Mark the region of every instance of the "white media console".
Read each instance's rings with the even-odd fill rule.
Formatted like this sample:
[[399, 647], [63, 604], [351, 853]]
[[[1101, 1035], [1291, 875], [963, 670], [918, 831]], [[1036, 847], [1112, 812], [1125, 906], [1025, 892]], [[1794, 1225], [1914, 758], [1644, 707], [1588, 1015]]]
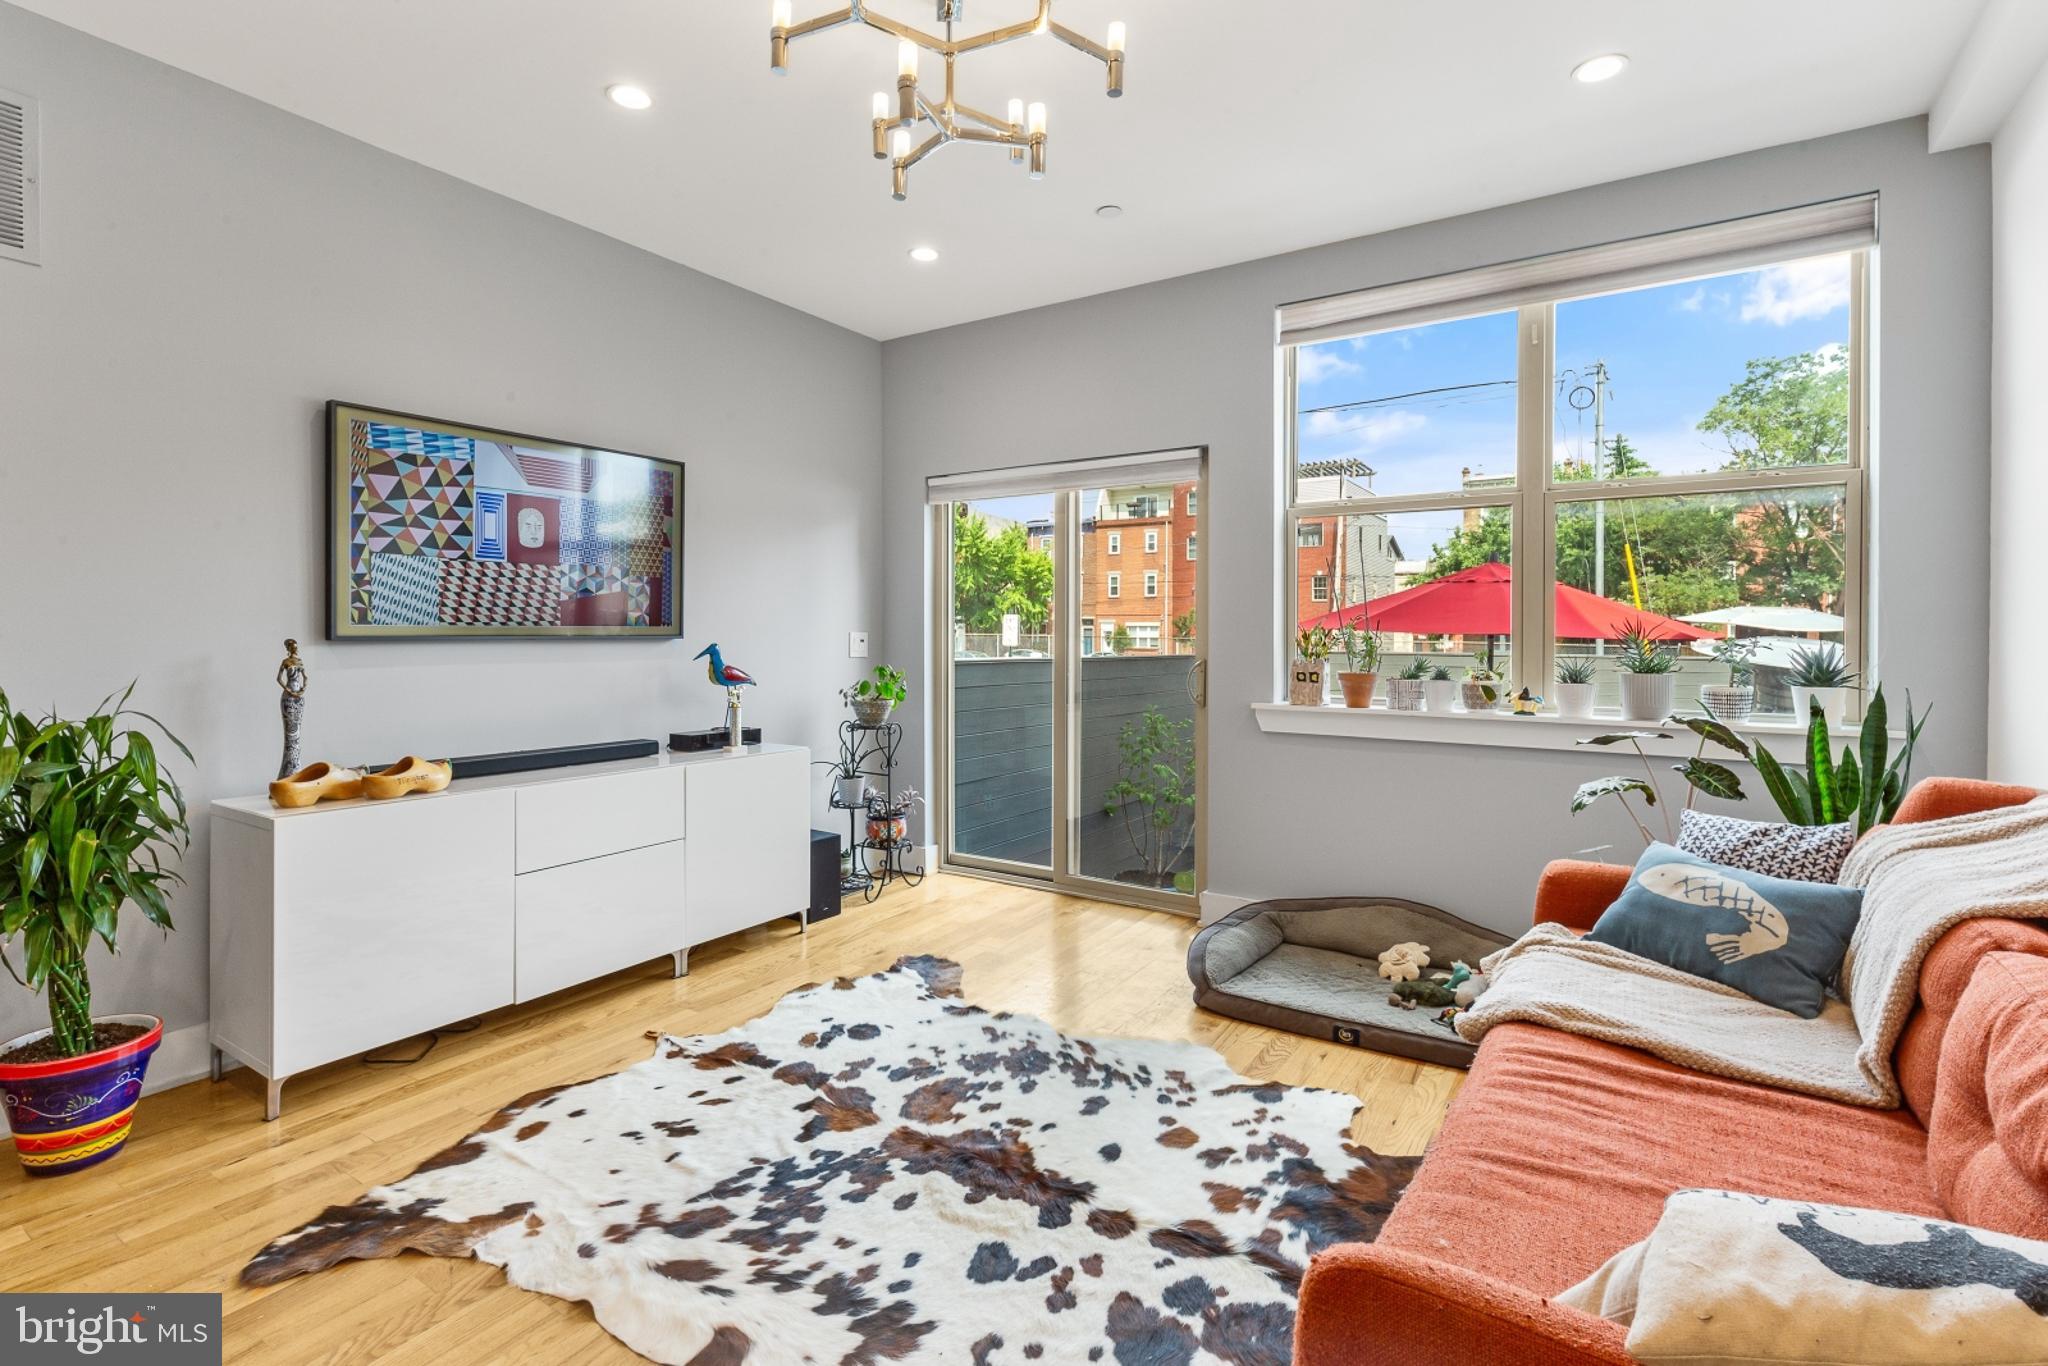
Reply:
[[456, 781], [444, 793], [280, 811], [261, 796], [212, 803], [210, 926], [210, 1038], [216, 1080], [225, 1054], [267, 1078], [266, 1120], [278, 1117], [283, 1081], [312, 1068], [670, 953], [680, 977], [689, 947], [777, 918], [808, 914], [809, 751], [763, 744], [739, 753], [680, 754]]

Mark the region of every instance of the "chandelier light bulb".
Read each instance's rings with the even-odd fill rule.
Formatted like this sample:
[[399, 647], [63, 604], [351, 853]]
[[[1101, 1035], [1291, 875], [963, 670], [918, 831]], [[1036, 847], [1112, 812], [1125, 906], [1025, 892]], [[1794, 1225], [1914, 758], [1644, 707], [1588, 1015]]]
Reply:
[[889, 98], [885, 92], [877, 91], [872, 95], [872, 116], [874, 120], [881, 121], [889, 118]]
[[1110, 52], [1120, 55], [1124, 53], [1127, 39], [1127, 27], [1124, 21], [1112, 21], [1109, 25], [1108, 32], [1107, 47]]
[[1008, 101], [1007, 108], [1007, 120], [1013, 128], [1019, 131], [1023, 129], [1025, 114], [1025, 105], [1022, 99], [1013, 98]]
[[1047, 128], [1047, 108], [1044, 102], [1034, 102], [1029, 105], [1028, 114], [1028, 125], [1030, 134], [1035, 138], [1045, 136]]
[[791, 26], [791, 7], [790, 0], [774, 0], [772, 7], [771, 22], [771, 28], [785, 30]]
[[901, 162], [908, 158], [911, 150], [911, 135], [909, 129], [898, 127], [893, 131], [891, 143], [892, 156], [896, 161]]
[[913, 81], [917, 79], [919, 64], [919, 49], [916, 44], [908, 40], [899, 41], [898, 53], [899, 81], [906, 79]]

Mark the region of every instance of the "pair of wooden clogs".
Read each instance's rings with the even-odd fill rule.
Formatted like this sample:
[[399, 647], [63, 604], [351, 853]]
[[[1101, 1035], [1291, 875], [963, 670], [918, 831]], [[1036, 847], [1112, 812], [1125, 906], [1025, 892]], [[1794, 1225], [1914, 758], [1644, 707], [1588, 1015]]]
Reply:
[[361, 798], [384, 800], [415, 793], [435, 793], [447, 788], [452, 778], [452, 765], [447, 761], [428, 761], [416, 756], [409, 756], [376, 773], [365, 773], [324, 762], [317, 763], [270, 784], [269, 795], [272, 805], [282, 808], [304, 808], [322, 801]]

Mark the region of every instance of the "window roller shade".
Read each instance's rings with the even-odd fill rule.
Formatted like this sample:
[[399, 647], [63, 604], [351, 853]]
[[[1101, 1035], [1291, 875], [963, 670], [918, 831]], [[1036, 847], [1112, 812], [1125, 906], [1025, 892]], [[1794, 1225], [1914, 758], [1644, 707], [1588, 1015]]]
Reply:
[[927, 478], [927, 504], [955, 503], [1078, 489], [1120, 488], [1138, 485], [1190, 483], [1200, 477], [1202, 452], [1196, 449], [1177, 450], [934, 476]]
[[1406, 327], [1451, 317], [1494, 313], [1557, 298], [1591, 295], [1871, 247], [1877, 240], [1877, 197], [1864, 195], [1699, 227], [1366, 289], [1282, 306], [1279, 312], [1279, 344], [1291, 346]]

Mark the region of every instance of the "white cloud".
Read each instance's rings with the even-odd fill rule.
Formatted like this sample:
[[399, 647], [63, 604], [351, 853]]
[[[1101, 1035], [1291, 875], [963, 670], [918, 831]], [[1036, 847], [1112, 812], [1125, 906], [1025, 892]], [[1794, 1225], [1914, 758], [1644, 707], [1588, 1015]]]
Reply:
[[1677, 301], [1676, 306], [1678, 310], [1686, 312], [1698, 312], [1702, 310], [1706, 301], [1707, 291], [1705, 285], [1700, 285], [1689, 294], [1682, 297]]
[[1322, 347], [1304, 347], [1297, 352], [1296, 365], [1299, 382], [1303, 384], [1315, 384], [1333, 375], [1360, 373], [1362, 366], [1344, 359], [1333, 351]]
[[1831, 257], [1768, 268], [1760, 272], [1741, 305], [1740, 319], [1745, 322], [1762, 320], [1778, 327], [1800, 320], [1821, 317], [1848, 306], [1850, 294], [1849, 274], [1845, 257]]
[[[1302, 430], [1304, 436], [1319, 439], [1350, 438], [1358, 451], [1366, 450], [1422, 428], [1428, 421], [1424, 414], [1402, 409], [1378, 412], [1341, 412], [1321, 411], [1308, 414]], [[1319, 454], [1314, 458], [1326, 458]]]

